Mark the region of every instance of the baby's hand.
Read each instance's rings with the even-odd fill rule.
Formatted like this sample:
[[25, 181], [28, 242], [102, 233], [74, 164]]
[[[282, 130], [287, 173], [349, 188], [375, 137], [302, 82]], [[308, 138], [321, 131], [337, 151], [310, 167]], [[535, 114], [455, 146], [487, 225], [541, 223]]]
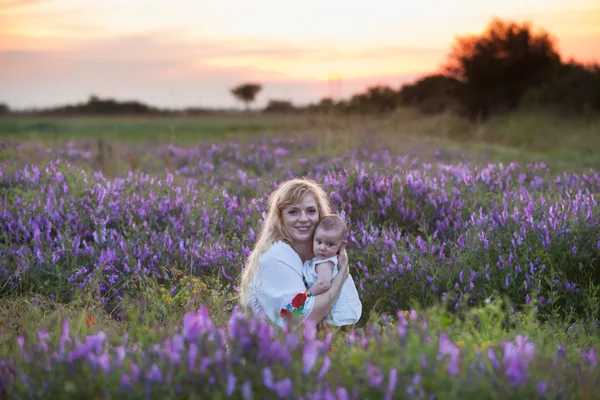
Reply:
[[321, 294], [326, 292], [330, 289], [331, 285], [331, 281], [327, 281], [317, 280], [313, 285], [311, 288], [311, 292], [315, 295]]

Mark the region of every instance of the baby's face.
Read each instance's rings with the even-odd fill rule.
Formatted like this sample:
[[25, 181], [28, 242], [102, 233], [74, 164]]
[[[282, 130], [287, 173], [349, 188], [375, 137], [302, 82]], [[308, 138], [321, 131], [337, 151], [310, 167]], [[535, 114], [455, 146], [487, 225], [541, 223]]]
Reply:
[[326, 231], [320, 228], [317, 228], [314, 235], [313, 244], [313, 250], [315, 257], [321, 259], [325, 259], [333, 256], [337, 254], [340, 247], [343, 241], [341, 231], [336, 229], [332, 230]]

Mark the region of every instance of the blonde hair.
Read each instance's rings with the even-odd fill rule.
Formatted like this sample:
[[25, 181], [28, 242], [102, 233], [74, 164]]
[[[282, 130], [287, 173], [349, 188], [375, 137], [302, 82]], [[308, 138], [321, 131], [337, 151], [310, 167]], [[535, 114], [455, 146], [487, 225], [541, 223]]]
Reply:
[[239, 295], [240, 304], [245, 308], [247, 306], [248, 292], [249, 285], [254, 275], [257, 271], [259, 265], [258, 261], [261, 254], [265, 252], [274, 243], [281, 240], [288, 243], [290, 246], [294, 246], [293, 241], [286, 229], [283, 223], [282, 216], [282, 211], [287, 207], [291, 206], [300, 202], [306, 194], [311, 194], [315, 197], [320, 218], [324, 216], [332, 213], [330, 204], [327, 195], [320, 185], [308, 178], [295, 178], [284, 182], [269, 196], [268, 209], [268, 213], [266, 218], [262, 225], [260, 233], [258, 234], [255, 246], [248, 258], [245, 266], [240, 274], [239, 285], [240, 290]]

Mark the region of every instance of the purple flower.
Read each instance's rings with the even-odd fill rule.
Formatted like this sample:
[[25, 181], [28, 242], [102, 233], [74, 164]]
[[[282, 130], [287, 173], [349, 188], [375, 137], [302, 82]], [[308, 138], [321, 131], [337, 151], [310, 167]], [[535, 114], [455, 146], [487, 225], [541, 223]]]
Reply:
[[269, 367], [267, 367], [263, 369], [262, 374], [262, 381], [264, 386], [269, 389], [272, 389], [274, 384], [273, 379], [272, 373]]
[[338, 387], [336, 390], [336, 398], [339, 400], [348, 400], [349, 398], [348, 392], [347, 392], [345, 388], [341, 387]]
[[396, 368], [392, 368], [389, 373], [388, 385], [385, 399], [387, 400], [391, 400], [393, 397], [397, 381], [397, 370]]
[[308, 375], [313, 368], [317, 360], [318, 356], [319, 342], [315, 340], [305, 340], [304, 345], [302, 358], [303, 366], [303, 374]]
[[276, 156], [287, 156], [291, 154], [291, 151], [288, 150], [281, 147], [277, 147], [274, 151], [273, 154]]
[[188, 341], [193, 341], [205, 333], [210, 332], [214, 332], [215, 326], [209, 315], [208, 310], [203, 304], [197, 312], [189, 312], [184, 315], [183, 334]]
[[91, 355], [89, 356], [90, 360], [92, 360], [93, 364], [100, 367], [105, 373], [109, 372], [110, 366], [110, 361], [109, 356], [107, 351], [104, 352], [104, 353], [99, 356]]
[[44, 330], [42, 330], [38, 332], [39, 346], [42, 350], [46, 351], [48, 350], [48, 346], [46, 342], [46, 339], [50, 336], [48, 332]]
[[449, 374], [454, 375], [458, 374], [459, 370], [459, 356], [460, 352], [457, 346], [454, 345], [449, 339], [446, 333], [442, 332], [439, 338], [439, 343], [438, 358], [439, 360], [443, 359], [447, 354], [450, 359], [448, 363], [447, 369]]
[[235, 389], [236, 381], [237, 381], [236, 376], [232, 373], [228, 373], [227, 379], [227, 383], [226, 394], [228, 397], [232, 395]]
[[117, 356], [117, 357], [116, 361], [118, 366], [121, 366], [125, 358], [126, 352], [124, 346], [118, 346], [115, 348], [115, 352]]
[[331, 361], [330, 361], [329, 357], [325, 356], [321, 367], [319, 371], [317, 376], [317, 380], [319, 380], [323, 379], [328, 370], [331, 365]]
[[417, 320], [417, 314], [416, 310], [412, 309], [411, 309], [409, 313], [409, 320], [414, 322], [415, 321]]
[[590, 347], [590, 348], [587, 353], [584, 351], [582, 355], [584, 360], [588, 362], [592, 367], [596, 367], [598, 364], [594, 347]]
[[519, 385], [526, 382], [529, 365], [534, 355], [535, 345], [531, 342], [529, 342], [527, 337], [519, 335], [515, 339], [515, 343], [509, 342], [504, 342], [502, 346], [503, 348], [503, 365], [505, 369], [505, 373], [513, 385]]
[[284, 379], [280, 381], [276, 382], [273, 384], [273, 388], [278, 395], [281, 399], [285, 399], [290, 398], [293, 392], [293, 387], [291, 379], [289, 377]]
[[367, 362], [367, 374], [369, 378], [369, 381], [372, 387], [380, 387], [383, 381], [384, 377], [383, 372], [381, 368], [374, 365], [370, 362]]
[[131, 373], [131, 377], [133, 381], [137, 381], [139, 379], [140, 371], [139, 367], [134, 363], [133, 362], [130, 366]]
[[546, 392], [547, 388], [547, 382], [543, 381], [538, 381], [536, 385], [536, 388], [539, 394], [542, 394]]
[[189, 347], [188, 354], [188, 370], [190, 371], [194, 371], [196, 367], [196, 361], [198, 350], [196, 343], [191, 343]]
[[147, 379], [151, 382], [155, 382], [160, 383], [163, 379], [161, 370], [160, 369], [156, 363], [153, 363], [151, 368], [147, 375]]
[[244, 400], [252, 400], [253, 396], [252, 395], [252, 389], [250, 381], [245, 381], [243, 385], [242, 386], [242, 395]]
[[299, 344], [300, 342], [298, 335], [297, 335], [293, 333], [289, 333], [287, 334], [286, 335], [286, 344], [288, 349], [291, 350], [295, 350]]
[[200, 373], [204, 373], [208, 367], [212, 364], [212, 361], [210, 357], [202, 357], [199, 368]]

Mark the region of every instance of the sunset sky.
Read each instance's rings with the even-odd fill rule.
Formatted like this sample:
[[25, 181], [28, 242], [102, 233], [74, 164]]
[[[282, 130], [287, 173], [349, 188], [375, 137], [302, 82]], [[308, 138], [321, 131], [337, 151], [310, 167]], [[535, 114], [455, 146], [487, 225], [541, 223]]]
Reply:
[[[228, 90], [239, 82], [256, 81], [265, 85], [256, 101], [260, 107], [269, 99], [286, 99], [300, 105], [332, 94], [347, 97], [374, 84], [385, 84], [396, 88], [438, 68], [445, 61], [455, 36], [481, 32], [493, 16], [520, 22], [529, 21], [554, 35], [562, 58], [572, 57], [580, 61], [600, 62], [600, 0], [507, 0], [495, 2], [476, 0], [419, 0], [415, 1], [381, 0], [360, 1], [316, 0], [291, 1], [257, 0], [0, 0], [0, 101], [16, 109], [83, 102], [92, 94], [124, 100], [138, 100], [160, 107], [238, 107]], [[329, 90], [328, 77], [339, 75], [342, 79], [342, 92]]]

